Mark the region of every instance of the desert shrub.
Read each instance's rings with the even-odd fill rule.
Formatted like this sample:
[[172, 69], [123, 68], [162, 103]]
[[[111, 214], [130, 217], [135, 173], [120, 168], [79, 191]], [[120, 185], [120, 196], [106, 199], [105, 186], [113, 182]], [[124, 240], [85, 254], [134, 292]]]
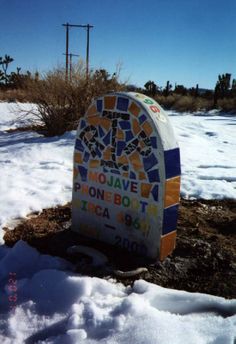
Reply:
[[58, 68], [50, 72], [36, 80], [32, 79], [28, 80], [26, 87], [27, 92], [31, 101], [36, 104], [36, 109], [29, 112], [34, 115], [35, 123], [43, 126], [47, 136], [61, 135], [66, 131], [76, 128], [79, 118], [84, 115], [86, 110], [93, 98], [99, 96], [112, 90], [114, 91], [121, 90], [125, 88], [118, 80], [119, 74], [114, 74], [111, 76], [104, 70], [91, 71], [90, 75], [87, 78], [83, 63], [78, 64], [80, 65], [74, 66], [69, 80], [65, 80], [65, 70], [62, 68]]
[[218, 100], [218, 108], [224, 111], [228, 112], [230, 111], [236, 113], [236, 98], [223, 98]]

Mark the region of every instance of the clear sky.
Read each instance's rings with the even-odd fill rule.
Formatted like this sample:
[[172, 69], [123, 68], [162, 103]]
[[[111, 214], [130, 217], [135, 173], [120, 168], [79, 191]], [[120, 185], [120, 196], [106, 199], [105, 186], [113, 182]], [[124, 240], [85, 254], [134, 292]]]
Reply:
[[[146, 81], [152, 80], [163, 87], [168, 79], [173, 84], [183, 84], [188, 87], [194, 86], [198, 83], [201, 88], [213, 88], [219, 73], [231, 73], [236, 79], [236, 0], [103, 0], [0, 0], [0, 56], [7, 54], [11, 55], [15, 60], [12, 64], [13, 70], [18, 66], [25, 70], [44, 72], [60, 63], [64, 63], [65, 41], [65, 30], [61, 24], [68, 22], [74, 24], [94, 24], [90, 37], [90, 63], [92, 68], [104, 68], [113, 73], [118, 63], [122, 64], [121, 78], [142, 87]], [[85, 60], [86, 48], [86, 31], [82, 29], [70, 29], [70, 52], [81, 55]]]

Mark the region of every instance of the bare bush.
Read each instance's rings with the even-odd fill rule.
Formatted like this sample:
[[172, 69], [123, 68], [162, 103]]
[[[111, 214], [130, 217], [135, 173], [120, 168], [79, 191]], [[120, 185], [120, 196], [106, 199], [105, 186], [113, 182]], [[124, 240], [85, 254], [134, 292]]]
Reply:
[[78, 120], [81, 116], [83, 116], [92, 99], [105, 93], [112, 90], [117, 91], [126, 88], [118, 80], [118, 74], [114, 74], [111, 76], [104, 70], [92, 71], [87, 78], [83, 63], [80, 63], [76, 66], [74, 66], [68, 82], [65, 78], [65, 71], [63, 68], [59, 68], [47, 73], [43, 78], [39, 78], [39, 80], [29, 80], [26, 88], [31, 101], [36, 104], [36, 111], [31, 111], [37, 123], [42, 125], [45, 129], [48, 136], [61, 135], [66, 131], [76, 128]]

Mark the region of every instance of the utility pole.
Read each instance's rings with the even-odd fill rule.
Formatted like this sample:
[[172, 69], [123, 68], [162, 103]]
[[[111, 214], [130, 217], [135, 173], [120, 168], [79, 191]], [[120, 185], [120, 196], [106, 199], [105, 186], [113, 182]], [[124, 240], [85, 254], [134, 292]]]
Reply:
[[[72, 58], [76, 56], [78, 57], [81, 55], [69, 53], [68, 55], [69, 57], [69, 62], [70, 60], [69, 65], [69, 78], [71, 82], [72, 79]], [[65, 55], [67, 54], [62, 54]]]
[[66, 54], [65, 52], [66, 58], [66, 79], [68, 82], [68, 64], [69, 48], [69, 26], [70, 26], [68, 22], [65, 24], [61, 24], [66, 27]]
[[94, 26], [89, 24], [85, 25], [73, 24], [66, 23], [61, 25], [66, 27], [66, 66], [66, 80], [68, 80], [68, 65], [69, 47], [69, 29], [70, 27], [85, 28], [87, 29], [87, 40], [86, 57], [86, 76], [88, 80], [89, 70], [89, 42], [90, 36], [89, 38], [90, 33], [90, 29], [94, 27]]

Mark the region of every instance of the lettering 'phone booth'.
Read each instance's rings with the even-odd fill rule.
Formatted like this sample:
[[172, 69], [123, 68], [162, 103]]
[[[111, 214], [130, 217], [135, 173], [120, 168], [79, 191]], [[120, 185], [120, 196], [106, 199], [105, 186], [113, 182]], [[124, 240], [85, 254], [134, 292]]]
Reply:
[[141, 255], [162, 260], [173, 251], [175, 245], [180, 186], [180, 158], [179, 149], [168, 118], [164, 111], [153, 99], [138, 93], [130, 92], [126, 93], [113, 93], [100, 97], [93, 101], [86, 114], [80, 121], [76, 137], [74, 157], [74, 170], [72, 212], [72, 229], [85, 236], [115, 245]]

